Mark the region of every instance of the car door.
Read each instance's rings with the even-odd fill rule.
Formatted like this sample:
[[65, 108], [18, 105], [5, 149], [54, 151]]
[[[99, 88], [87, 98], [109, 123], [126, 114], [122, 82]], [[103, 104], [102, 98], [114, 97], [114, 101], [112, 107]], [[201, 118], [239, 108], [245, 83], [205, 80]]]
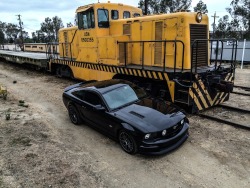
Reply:
[[[113, 136], [114, 136], [117, 123], [114, 119], [114, 117], [107, 112], [107, 109], [104, 102], [103, 101], [101, 96], [95, 92], [89, 91], [85, 91], [82, 108], [81, 111], [83, 115], [86, 119], [89, 122], [99, 129]], [[101, 106], [105, 108], [105, 109], [96, 108], [99, 106], [100, 108]]]

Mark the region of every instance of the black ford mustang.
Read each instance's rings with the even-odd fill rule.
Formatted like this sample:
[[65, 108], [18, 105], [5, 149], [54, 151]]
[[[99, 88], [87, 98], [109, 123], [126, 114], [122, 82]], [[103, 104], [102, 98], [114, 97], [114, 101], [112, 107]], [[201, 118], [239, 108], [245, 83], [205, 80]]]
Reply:
[[161, 100], [149, 98], [143, 89], [130, 82], [123, 80], [107, 80], [105, 81], [96, 81], [81, 83], [67, 87], [63, 94], [63, 101], [68, 110], [69, 116], [72, 122], [77, 125], [82, 123], [82, 121], [86, 121], [104, 133], [118, 140], [123, 150], [128, 153], [131, 154], [138, 152], [146, 154], [163, 154], [175, 149], [181, 145], [188, 137], [189, 122], [183, 113], [179, 111], [170, 103]]

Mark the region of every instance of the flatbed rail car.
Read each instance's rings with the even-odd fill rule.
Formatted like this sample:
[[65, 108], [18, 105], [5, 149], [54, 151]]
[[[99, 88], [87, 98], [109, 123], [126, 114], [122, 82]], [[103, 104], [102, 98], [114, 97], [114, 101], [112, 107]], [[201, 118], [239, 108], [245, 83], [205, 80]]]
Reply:
[[168, 14], [142, 16], [141, 10], [134, 7], [121, 4], [107, 3], [98, 3], [79, 7], [76, 11], [78, 25], [70, 28], [64, 28], [59, 31], [59, 55], [55, 57], [52, 53], [49, 65], [49, 69], [61, 75], [66, 75], [85, 80], [103, 80], [113, 78], [121, 78], [134, 82], [148, 90], [153, 96], [160, 99], [169, 100], [175, 103], [189, 111], [196, 112], [218, 104], [229, 99], [229, 93], [233, 90], [233, 85], [235, 69], [235, 59], [236, 45], [232, 50], [232, 61], [228, 64], [223, 64], [219, 55], [216, 55], [214, 62], [210, 63], [211, 53], [210, 41], [219, 45], [224, 42], [221, 40], [209, 40], [209, 27], [208, 16], [200, 13], [188, 12], [179, 12]]
[[47, 71], [48, 63], [48, 58], [46, 55], [46, 53], [35, 53], [18, 51], [2, 50], [0, 50], [0, 60], [2, 59], [7, 61], [14, 62], [20, 64], [26, 64], [35, 68], [40, 69], [46, 69]]

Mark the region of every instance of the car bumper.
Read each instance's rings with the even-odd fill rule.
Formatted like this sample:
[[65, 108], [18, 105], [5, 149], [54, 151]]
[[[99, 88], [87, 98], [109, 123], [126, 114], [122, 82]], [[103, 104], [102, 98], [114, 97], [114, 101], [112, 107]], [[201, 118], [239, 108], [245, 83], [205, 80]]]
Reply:
[[157, 141], [143, 141], [139, 147], [139, 151], [141, 154], [154, 155], [159, 155], [167, 153], [176, 149], [179, 147], [185, 142], [189, 135], [188, 131], [189, 127], [189, 123], [185, 123], [182, 129], [178, 134], [171, 138], [159, 140]]

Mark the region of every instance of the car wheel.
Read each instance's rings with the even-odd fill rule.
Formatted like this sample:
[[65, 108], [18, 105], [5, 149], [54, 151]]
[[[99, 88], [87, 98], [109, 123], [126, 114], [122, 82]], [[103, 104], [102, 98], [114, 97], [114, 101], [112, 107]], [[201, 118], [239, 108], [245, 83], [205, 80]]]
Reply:
[[134, 154], [137, 153], [138, 147], [137, 149], [137, 145], [133, 137], [134, 136], [132, 136], [128, 133], [126, 131], [122, 130], [121, 132], [120, 130], [119, 137], [119, 142], [121, 146], [124, 151], [130, 154]]
[[68, 112], [71, 122], [75, 124], [76, 125], [78, 125], [82, 123], [82, 121], [80, 115], [75, 106], [71, 105], [69, 105], [68, 108]]

